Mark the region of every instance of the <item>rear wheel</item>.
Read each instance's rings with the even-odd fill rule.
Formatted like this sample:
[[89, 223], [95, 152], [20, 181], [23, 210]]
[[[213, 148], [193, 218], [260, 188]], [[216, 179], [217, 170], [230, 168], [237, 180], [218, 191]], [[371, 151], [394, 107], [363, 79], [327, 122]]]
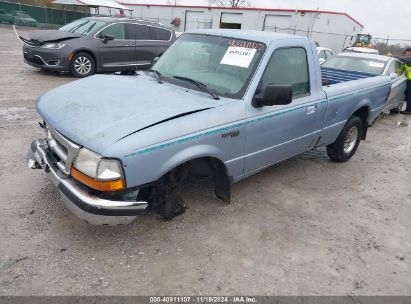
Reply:
[[87, 53], [81, 52], [79, 52], [74, 55], [70, 63], [70, 70], [72, 75], [76, 77], [81, 78], [89, 76], [95, 73], [96, 65], [95, 61], [91, 55]]
[[357, 149], [363, 134], [363, 123], [361, 119], [356, 116], [352, 116], [348, 121], [335, 142], [332, 144], [327, 146], [327, 153], [330, 159], [337, 162], [345, 162], [349, 160], [355, 153]]
[[390, 110], [390, 113], [398, 114], [399, 113], [402, 111], [406, 103], [405, 99], [405, 95], [403, 95], [400, 102], [398, 106]]

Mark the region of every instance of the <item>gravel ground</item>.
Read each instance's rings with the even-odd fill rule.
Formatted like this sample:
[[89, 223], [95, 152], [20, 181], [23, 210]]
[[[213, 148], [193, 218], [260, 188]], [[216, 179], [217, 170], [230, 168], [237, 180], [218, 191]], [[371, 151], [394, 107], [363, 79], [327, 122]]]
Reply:
[[34, 109], [34, 99], [53, 87], [72, 81], [71, 77], [37, 71], [23, 62], [20, 45], [10, 27], [0, 26], [0, 136], [2, 145], [0, 158], [0, 295], [175, 295], [199, 294], [234, 295], [411, 295], [411, 187], [411, 118], [403, 115], [388, 115], [379, 120], [370, 131], [366, 141], [362, 142], [356, 155], [348, 163], [338, 164], [329, 161], [323, 149], [314, 150], [270, 168], [233, 186], [233, 203], [227, 206], [214, 197], [212, 189], [206, 182], [191, 183], [185, 187], [185, 199], [190, 208], [183, 216], [167, 222], [152, 214], [143, 215], [130, 225], [121, 227], [107, 227], [91, 226], [75, 218], [62, 205], [58, 193], [41, 171], [27, 169], [25, 157], [31, 141], [43, 135], [37, 124], [39, 118]]

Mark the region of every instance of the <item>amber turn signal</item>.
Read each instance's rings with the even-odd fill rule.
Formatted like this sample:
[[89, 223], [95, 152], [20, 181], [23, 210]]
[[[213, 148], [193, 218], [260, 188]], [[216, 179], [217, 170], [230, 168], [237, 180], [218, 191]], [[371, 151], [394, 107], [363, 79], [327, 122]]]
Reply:
[[108, 192], [109, 191], [116, 191], [125, 189], [126, 185], [124, 179], [121, 179], [109, 181], [102, 181], [96, 180], [82, 173], [73, 167], [72, 166], [71, 172], [71, 176], [82, 183], [96, 190]]

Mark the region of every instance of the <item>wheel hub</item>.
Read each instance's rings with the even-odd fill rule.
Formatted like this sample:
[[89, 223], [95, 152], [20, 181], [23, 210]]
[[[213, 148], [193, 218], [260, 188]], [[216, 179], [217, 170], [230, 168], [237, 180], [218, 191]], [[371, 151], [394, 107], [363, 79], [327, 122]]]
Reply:
[[90, 60], [86, 57], [81, 56], [76, 59], [74, 63], [74, 67], [77, 72], [82, 75], [88, 74], [90, 72], [91, 68], [91, 64]]
[[358, 134], [359, 134], [357, 126], [353, 126], [348, 130], [346, 138], [344, 142], [344, 152], [347, 154], [351, 153], [353, 150], [356, 144], [358, 138]]

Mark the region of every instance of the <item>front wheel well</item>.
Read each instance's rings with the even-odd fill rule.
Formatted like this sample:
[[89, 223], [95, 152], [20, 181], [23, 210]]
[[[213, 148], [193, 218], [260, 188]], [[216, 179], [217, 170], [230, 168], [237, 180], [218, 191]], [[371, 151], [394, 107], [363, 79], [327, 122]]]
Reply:
[[70, 59], [70, 63], [72, 59], [76, 54], [77, 54], [81, 52], [82, 53], [86, 53], [92, 57], [96, 65], [96, 70], [97, 68], [97, 58], [93, 52], [89, 50], [85, 49], [79, 49], [75, 51], [71, 54]]
[[143, 193], [147, 193], [147, 188], [151, 188], [151, 189], [159, 187], [170, 186], [170, 184], [180, 184], [180, 182], [188, 179], [189, 178], [197, 178], [203, 176], [209, 177], [212, 182], [213, 180], [215, 187], [215, 194], [218, 198], [227, 203], [230, 203], [231, 199], [231, 179], [228, 173], [228, 171], [224, 163], [220, 159], [213, 157], [200, 157], [185, 162], [177, 166], [170, 170], [155, 182], [147, 186], [149, 187], [142, 187], [146, 189]]
[[361, 139], [364, 140], [366, 139], [366, 136], [369, 124], [368, 120], [370, 109], [369, 111], [369, 107], [365, 106], [360, 108], [351, 116], [356, 116], [360, 118], [362, 122], [363, 126], [363, 131]]
[[195, 175], [198, 174], [203, 174], [212, 177], [215, 185], [215, 194], [218, 198], [227, 203], [230, 203], [231, 199], [230, 190], [231, 180], [226, 167], [222, 161], [217, 158], [211, 157], [203, 157], [188, 161], [189, 170], [189, 174]]

